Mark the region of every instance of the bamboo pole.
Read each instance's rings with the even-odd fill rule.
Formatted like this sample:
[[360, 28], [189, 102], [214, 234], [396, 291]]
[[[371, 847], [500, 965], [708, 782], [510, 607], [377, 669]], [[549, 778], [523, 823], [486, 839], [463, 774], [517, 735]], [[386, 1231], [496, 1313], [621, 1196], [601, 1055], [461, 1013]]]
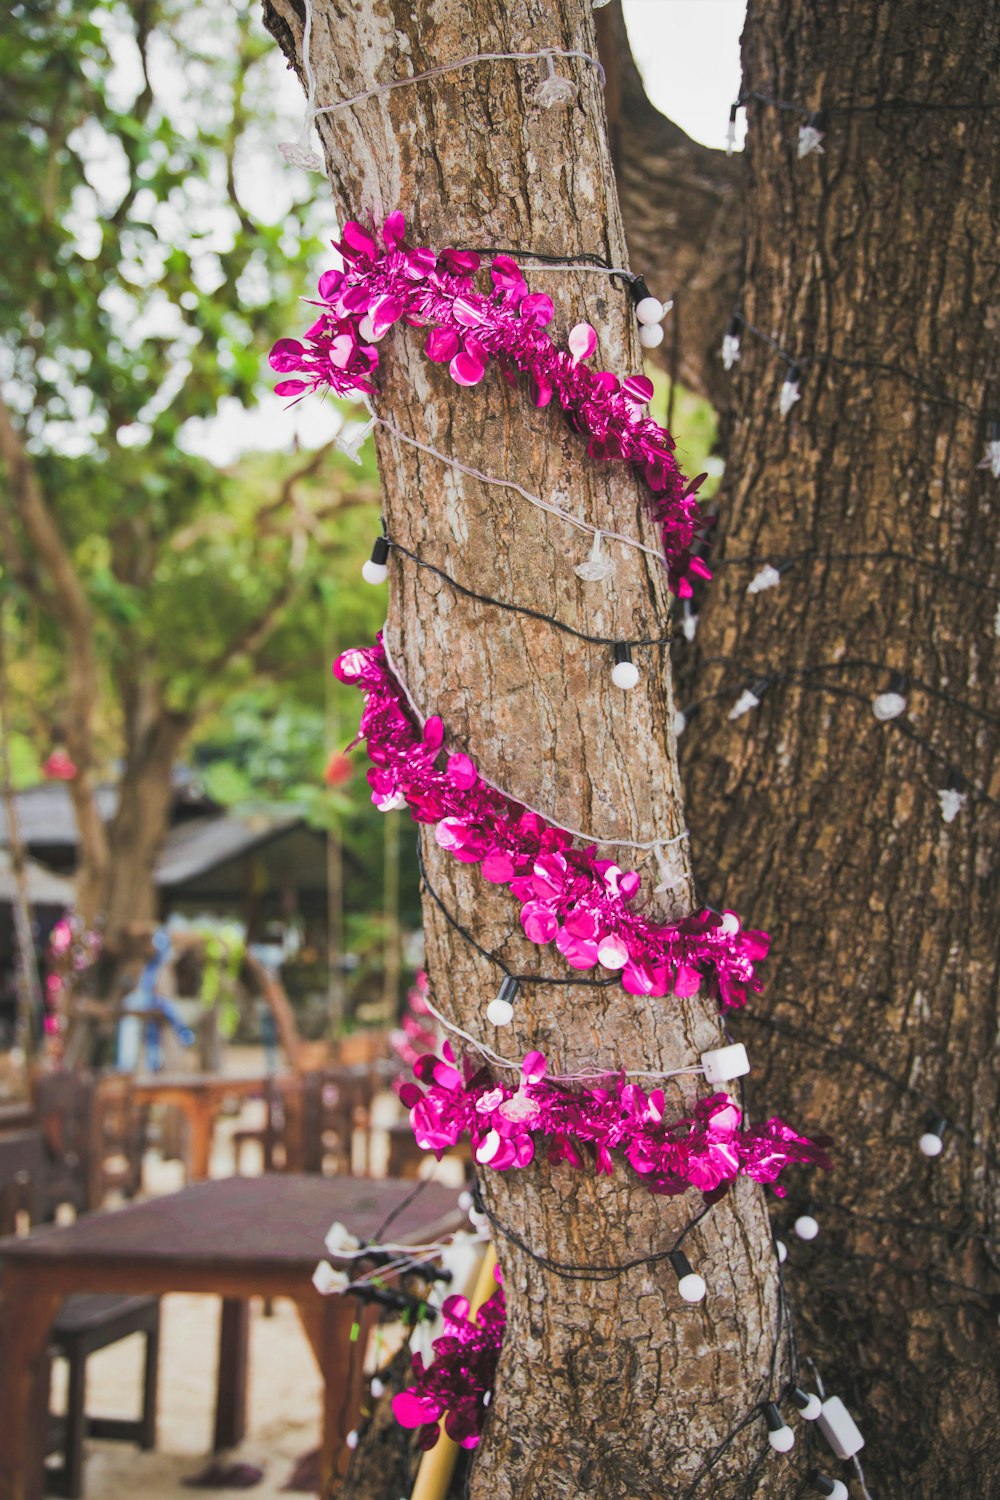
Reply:
[[[454, 1471], [459, 1451], [458, 1446], [445, 1432], [442, 1419], [438, 1441], [422, 1458], [410, 1500], [445, 1500]], [[495, 1288], [494, 1270], [496, 1266], [495, 1248], [490, 1243], [481, 1262], [470, 1297], [470, 1317], [474, 1317]]]

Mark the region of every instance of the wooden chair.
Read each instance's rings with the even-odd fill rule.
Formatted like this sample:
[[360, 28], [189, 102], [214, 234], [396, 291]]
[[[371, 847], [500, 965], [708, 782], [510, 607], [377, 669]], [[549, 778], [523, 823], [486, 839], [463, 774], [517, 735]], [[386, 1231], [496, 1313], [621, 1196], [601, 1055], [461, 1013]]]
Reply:
[[298, 1075], [268, 1078], [264, 1093], [265, 1119], [261, 1127], [241, 1127], [233, 1132], [234, 1168], [237, 1175], [242, 1175], [243, 1151], [246, 1146], [253, 1144], [261, 1146], [264, 1172], [278, 1170], [301, 1171], [302, 1080]]
[[[137, 1444], [143, 1451], [155, 1448], [160, 1316], [159, 1297], [90, 1293], [68, 1297], [61, 1308], [51, 1333], [51, 1352], [68, 1362], [67, 1410], [65, 1417], [50, 1417], [46, 1454], [62, 1453], [62, 1465], [45, 1470], [47, 1492], [75, 1500], [83, 1495], [84, 1465], [84, 1439], [88, 1436]], [[145, 1335], [145, 1353], [141, 1415], [137, 1419], [88, 1416], [85, 1409], [86, 1360], [93, 1353], [137, 1332]]]
[[40, 1185], [39, 1213], [43, 1222], [54, 1218], [56, 1209], [63, 1203], [69, 1204], [80, 1214], [92, 1206], [91, 1162], [93, 1106], [93, 1082], [90, 1076], [67, 1072], [56, 1074], [41, 1074], [36, 1077], [33, 1089], [35, 1109], [44, 1145], [45, 1162]]
[[[50, 1333], [50, 1352], [68, 1361], [69, 1371], [66, 1415], [50, 1416], [45, 1455], [62, 1454], [60, 1466], [45, 1471], [49, 1492], [76, 1500], [83, 1494], [84, 1440], [87, 1435], [132, 1442], [147, 1450], [155, 1445], [160, 1306], [158, 1297], [97, 1294], [82, 1294], [69, 1297], [62, 1305]], [[145, 1334], [146, 1343], [142, 1409], [139, 1419], [87, 1417], [85, 1406], [86, 1362], [90, 1354], [136, 1332]], [[51, 1164], [48, 1142], [38, 1130], [0, 1137], [0, 1232], [16, 1233], [18, 1213], [25, 1210], [33, 1224], [46, 1204], [46, 1181]]]
[[372, 1099], [376, 1091], [371, 1066], [365, 1063], [349, 1067], [339, 1067], [303, 1075], [303, 1170], [323, 1174], [331, 1164], [333, 1171], [351, 1175], [354, 1169], [353, 1155], [354, 1133], [359, 1130], [364, 1133], [364, 1157], [362, 1175], [366, 1175], [369, 1164], [369, 1139]]
[[101, 1208], [110, 1190], [119, 1189], [127, 1199], [136, 1196], [141, 1188], [144, 1133], [140, 1110], [135, 1097], [132, 1077], [118, 1073], [99, 1078], [93, 1086], [88, 1157], [88, 1208]]

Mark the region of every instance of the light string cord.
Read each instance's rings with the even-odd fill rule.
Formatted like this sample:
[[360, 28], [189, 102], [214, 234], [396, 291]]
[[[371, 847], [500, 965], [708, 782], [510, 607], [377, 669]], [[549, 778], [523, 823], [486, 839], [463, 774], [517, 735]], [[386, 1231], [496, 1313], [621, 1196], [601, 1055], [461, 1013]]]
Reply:
[[[704, 1075], [704, 1065], [690, 1065], [686, 1067], [665, 1071], [630, 1070], [613, 1067], [601, 1068], [595, 1067], [586, 1072], [568, 1073], [546, 1073], [546, 1080], [555, 1083], [570, 1083], [594, 1081], [616, 1077], [667, 1080], [683, 1076]], [[496, 1066], [520, 1074], [522, 1070], [522, 1063], [505, 1058], [443, 1015], [425, 993], [423, 1000], [429, 1011], [445, 1028], [462, 1039]]]
[[687, 1236], [706, 1216], [714, 1205], [708, 1203], [685, 1225], [669, 1248], [617, 1264], [575, 1264], [560, 1262], [532, 1249], [520, 1235], [502, 1222], [483, 1202], [477, 1182], [475, 1196], [477, 1209], [483, 1214], [502, 1236], [516, 1246], [543, 1269], [564, 1279], [597, 1282], [609, 1281], [634, 1269], [662, 1262], [678, 1251]]
[[[859, 702], [870, 708], [872, 699], [859, 691], [830, 683], [810, 681], [808, 677], [791, 674], [762, 675], [758, 681], [761, 686], [768, 689], [779, 683], [796, 680], [803, 689]], [[956, 769], [953, 758], [939, 751], [931, 742], [921, 735], [904, 718], [898, 717], [884, 722], [882, 727], [900, 733], [922, 748], [929, 757], [943, 767], [950, 776]], [[705, 694], [679, 712], [688, 720], [694, 712], [707, 703], [737, 692], [740, 684], [724, 686]], [[962, 773], [962, 789], [976, 800], [1000, 809], [1000, 801], [979, 784], [972, 781]], [[962, 707], [960, 700], [948, 700], [958, 703]]]
[[794, 354], [748, 319], [741, 309], [736, 308], [731, 315], [731, 322], [737, 322], [754, 338], [768, 347], [786, 366], [790, 372], [799, 372], [809, 365], [835, 364], [848, 369], [866, 369], [885, 374], [899, 376], [923, 393], [930, 400], [965, 413], [978, 420], [982, 414], [978, 409], [956, 397], [943, 394], [904, 366], [878, 360], [871, 360], [814, 351]]
[[1000, 586], [976, 577], [943, 567], [934, 561], [892, 548], [838, 552], [831, 552], [820, 549], [808, 549], [793, 553], [772, 552], [768, 553], [712, 557], [711, 564], [714, 570], [732, 566], [758, 567], [763, 564], [769, 564], [780, 570], [786, 570], [802, 561], [814, 561], [824, 563], [863, 561], [896, 561], [906, 563], [950, 582], [962, 583], [972, 588], [1000, 597]]
[[[638, 841], [621, 838], [600, 838], [560, 823], [546, 812], [533, 807], [522, 799], [513, 795], [479, 772], [481, 782], [510, 801], [539, 817], [560, 831], [582, 841], [596, 846], [630, 848], [642, 851], [657, 851], [664, 850], [686, 840], [690, 836], [687, 830], [668, 839], [660, 838]], [[426, 722], [392, 656], [386, 637], [383, 632], [383, 649], [387, 665], [395, 678], [421, 730]]]
[[517, 973], [497, 954], [485, 948], [449, 909], [429, 879], [418, 839], [417, 846], [417, 859], [422, 885], [447, 922], [482, 957], [495, 965], [508, 978], [516, 980], [519, 985], [543, 985], [576, 986], [605, 989], [618, 984], [619, 978], [616, 974], [600, 979], [590, 979], [577, 975], [545, 975]]
[[[429, 68], [406, 78], [394, 79], [328, 105], [313, 106], [312, 118], [334, 113], [401, 87], [420, 83], [453, 71], [459, 70], [482, 62], [547, 60], [552, 77], [555, 58], [578, 59], [594, 68], [602, 88], [605, 81], [605, 73], [599, 59], [584, 51], [553, 46], [526, 52], [486, 52], [473, 54]], [[307, 0], [307, 9], [312, 7]]]
[[365, 402], [374, 423], [384, 428], [405, 444], [417, 449], [458, 471], [485, 484], [512, 490], [538, 509], [555, 516], [588, 535], [620, 543], [652, 558], [663, 568], [663, 554], [658, 549], [627, 535], [595, 525], [576, 516], [557, 504], [527, 490], [515, 481], [486, 473], [438, 450], [406, 433], [388, 418], [375, 414], [370, 403]]
[[626, 283], [626, 289], [631, 289], [632, 285], [642, 279], [628, 268], [613, 266], [603, 257], [591, 252], [583, 252], [577, 255], [557, 256], [528, 249], [492, 246], [488, 247], [473, 247], [472, 253], [485, 257], [501, 255], [515, 257], [520, 264], [524, 259], [540, 262], [530, 267], [533, 272], [558, 270], [588, 272], [608, 275], [612, 280], [621, 279]]
[[977, 1152], [995, 1169], [1000, 1168], [1000, 1160], [978, 1142], [974, 1134], [960, 1123], [953, 1120], [939, 1102], [895, 1076], [863, 1055], [818, 1033], [810, 1032], [779, 1019], [744, 1010], [742, 1016], [753, 1023], [789, 1037], [803, 1045], [813, 1047], [842, 1056], [863, 1070], [887, 1083], [904, 1095], [909, 1095], [921, 1102], [926, 1109], [936, 1117], [947, 1118], [949, 1127]]
[[813, 107], [772, 96], [758, 90], [741, 90], [734, 107], [744, 107], [750, 100], [810, 118], [835, 115], [865, 114], [896, 110], [923, 112], [971, 112], [990, 111], [1000, 108], [1000, 104], [974, 101], [957, 101], [953, 103], [889, 98], [862, 104], [825, 104]]
[[979, 718], [989, 724], [1000, 726], [1000, 715], [952, 695], [905, 670], [892, 664], [859, 657], [815, 663], [811, 666], [780, 668], [772, 674], [770, 670], [737, 657], [719, 655], [704, 658], [701, 663], [702, 667], [719, 666], [731, 666], [741, 668], [749, 677], [762, 678], [773, 675], [774, 679], [800, 679], [826, 672], [855, 671], [871, 671], [886, 675], [895, 675], [905, 678], [907, 686]]
[[543, 622], [557, 630], [589, 644], [610, 647], [620, 644], [632, 647], [665, 647], [671, 644], [671, 635], [647, 638], [605, 637], [584, 632], [542, 611], [485, 595], [462, 584], [441, 567], [421, 557], [387, 534], [384, 538], [388, 546], [420, 567], [429, 571], [448, 584], [459, 594], [475, 602]]

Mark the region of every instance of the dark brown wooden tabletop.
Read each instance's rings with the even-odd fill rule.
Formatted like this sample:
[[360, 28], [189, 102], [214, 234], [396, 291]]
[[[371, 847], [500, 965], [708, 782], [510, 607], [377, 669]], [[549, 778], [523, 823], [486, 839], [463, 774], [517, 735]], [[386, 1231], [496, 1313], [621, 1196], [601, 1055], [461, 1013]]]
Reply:
[[71, 1225], [42, 1228], [27, 1237], [0, 1239], [0, 1260], [21, 1263], [100, 1262], [109, 1269], [117, 1263], [169, 1262], [180, 1268], [231, 1266], [243, 1270], [258, 1266], [310, 1273], [324, 1253], [324, 1238], [333, 1220], [340, 1220], [361, 1240], [374, 1236], [389, 1215], [399, 1210], [388, 1231], [392, 1241], [426, 1240], [459, 1227], [465, 1217], [458, 1208], [458, 1192], [435, 1183], [276, 1173], [254, 1178], [236, 1177], [193, 1184], [176, 1193], [104, 1213], [82, 1217]]

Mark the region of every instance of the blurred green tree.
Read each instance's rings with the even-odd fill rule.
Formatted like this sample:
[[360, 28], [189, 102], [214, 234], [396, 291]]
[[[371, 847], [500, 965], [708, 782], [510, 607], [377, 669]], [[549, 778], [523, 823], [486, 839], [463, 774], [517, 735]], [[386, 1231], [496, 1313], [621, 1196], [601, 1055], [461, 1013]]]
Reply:
[[[152, 868], [167, 827], [172, 767], [199, 724], [224, 741], [220, 709], [235, 694], [261, 690], [268, 713], [290, 698], [325, 711], [325, 661], [333, 651], [376, 628], [382, 602], [351, 586], [376, 498], [372, 457], [359, 469], [327, 446], [307, 455], [262, 455], [230, 465], [211, 461], [211, 421], [222, 410], [254, 407], [262, 391], [263, 352], [286, 326], [319, 248], [312, 200], [316, 179], [275, 166], [274, 57], [249, 6], [214, 0], [193, 10], [173, 0], [139, 0], [127, 7], [104, 0], [27, 0], [12, 7], [0, 31], [0, 156], [5, 164], [6, 236], [0, 263], [0, 453], [10, 502], [0, 508], [3, 586], [14, 599], [16, 727], [40, 748], [65, 748], [76, 770], [69, 783], [79, 828], [78, 904], [85, 918], [104, 922], [106, 948], [113, 956], [130, 926], [155, 914]], [[113, 759], [119, 763], [120, 807], [109, 826], [98, 815], [93, 792]], [[316, 723], [315, 775], [323, 770], [322, 716]]]

